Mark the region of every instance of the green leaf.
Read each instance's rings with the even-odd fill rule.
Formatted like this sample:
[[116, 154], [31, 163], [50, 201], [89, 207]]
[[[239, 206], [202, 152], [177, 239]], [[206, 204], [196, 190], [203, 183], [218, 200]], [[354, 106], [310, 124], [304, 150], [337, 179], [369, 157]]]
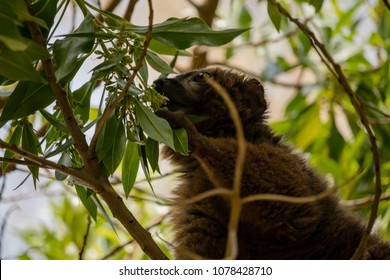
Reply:
[[[230, 29], [218, 31], [211, 30], [209, 26], [202, 20], [198, 18], [181, 19], [171, 18], [160, 24], [153, 25], [152, 34], [153, 39], [158, 40], [170, 46], [180, 49], [185, 49], [194, 45], [217, 46], [223, 45], [229, 42], [239, 35], [248, 30], [249, 29]], [[136, 33], [142, 34], [146, 34], [148, 27], [134, 26], [135, 25], [125, 28]]]
[[[35, 155], [38, 155], [39, 147], [38, 140], [36, 135], [33, 130], [32, 125], [28, 121], [24, 121], [23, 125], [22, 138], [22, 149], [31, 153]], [[33, 176], [34, 184], [35, 189], [36, 187], [36, 180], [39, 179], [39, 168], [34, 166], [29, 166], [28, 168]]]
[[279, 12], [277, 8], [268, 1], [268, 14], [273, 24], [279, 33], [280, 30], [282, 17], [282, 16]]
[[[86, 54], [90, 53], [94, 45], [95, 38], [91, 36], [85, 37], [67, 37], [64, 39], [55, 41], [53, 48], [53, 53], [58, 67], [56, 71], [56, 75], [59, 82], [63, 82], [65, 83], [70, 81], [81, 66], [87, 56]], [[94, 26], [93, 21], [94, 17], [90, 14], [88, 14], [78, 28], [73, 32], [75, 33], [94, 32]]]
[[126, 198], [127, 198], [131, 191], [135, 183], [139, 167], [139, 162], [140, 160], [138, 152], [138, 146], [136, 143], [128, 141], [126, 147], [122, 163], [122, 182]]
[[[19, 145], [22, 134], [22, 127], [18, 125], [14, 130], [11, 137], [9, 141], [9, 144], [17, 146]], [[4, 157], [7, 158], [13, 158], [15, 153], [9, 150], [6, 150], [4, 153]], [[5, 172], [9, 165], [10, 164], [4, 161], [2, 163], [2, 171], [4, 175], [4, 171]]]
[[38, 110], [43, 109], [52, 103], [55, 99], [55, 98], [49, 86], [45, 84], [36, 83], [30, 82], [19, 82], [13, 92], [9, 97], [5, 105], [2, 113], [0, 117], [0, 127], [2, 127], [7, 121], [20, 118], [25, 117], [33, 113]]
[[13, 51], [25, 51], [27, 48], [29, 44], [28, 40], [22, 36], [21, 35], [14, 21], [9, 18], [3, 17], [0, 16], [0, 26], [3, 28], [0, 28], [0, 41], [4, 43], [6, 47]]
[[26, 81], [45, 82], [45, 81], [33, 66], [29, 56], [28, 56], [26, 52], [18, 51], [13, 51], [4, 46], [0, 46], [0, 75], [15, 80]]
[[172, 130], [168, 122], [164, 119], [160, 118], [153, 113], [146, 107], [136, 100], [135, 113], [138, 121], [141, 127], [146, 133], [150, 137], [159, 142], [164, 143], [170, 147], [174, 149], [174, 145], [173, 134]]
[[174, 73], [174, 72], [173, 68], [157, 55], [153, 52], [151, 51], [147, 51], [146, 59], [149, 65], [158, 72], [162, 74], [169, 74]]
[[117, 118], [115, 112], [113, 112], [103, 127], [100, 133], [97, 143], [96, 148], [96, 152], [99, 159], [105, 168], [108, 174], [112, 174], [116, 169], [119, 165], [122, 159], [125, 148], [125, 142], [126, 140], [124, 127], [121, 119]]
[[159, 157], [159, 143], [151, 138], [147, 138], [145, 146], [146, 156], [151, 167], [153, 172], [157, 171], [160, 172], [159, 169], [158, 163]]
[[178, 129], [173, 129], [175, 151], [180, 153], [184, 155], [188, 155], [188, 136], [185, 129], [183, 128], [176, 128]]
[[94, 192], [93, 191], [82, 186], [76, 184], [75, 187], [77, 194], [84, 206], [87, 210], [91, 217], [96, 221], [97, 219], [97, 206], [94, 200], [93, 199]]
[[57, 129], [62, 131], [68, 133], [68, 129], [64, 122], [63, 121], [56, 118], [56, 117], [44, 110], [40, 110], [40, 112], [45, 119], [52, 125], [57, 128]]
[[159, 54], [164, 55], [177, 56], [175, 55], [184, 56], [192, 56], [192, 54], [184, 50], [179, 50], [176, 48], [166, 44], [160, 41], [152, 39], [149, 45], [149, 49]]

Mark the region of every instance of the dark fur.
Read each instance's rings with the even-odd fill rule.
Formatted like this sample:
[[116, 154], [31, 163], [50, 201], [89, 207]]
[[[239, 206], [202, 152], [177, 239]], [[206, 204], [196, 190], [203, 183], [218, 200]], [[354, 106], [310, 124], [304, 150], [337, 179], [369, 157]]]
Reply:
[[[205, 80], [204, 76], [210, 76], [228, 91], [239, 112], [247, 141], [247, 151], [241, 188], [242, 197], [254, 194], [268, 193], [302, 197], [318, 194], [327, 189], [328, 182], [306, 163], [302, 156], [296, 153], [288, 146], [282, 143], [279, 137], [275, 136], [265, 121], [266, 102], [262, 85], [256, 80], [234, 72], [215, 68], [186, 73], [171, 79], [160, 79], [156, 81], [156, 90], [169, 98], [168, 111], [160, 110], [158, 114], [169, 121], [172, 126], [186, 128], [189, 138], [190, 156], [183, 156], [167, 148], [165, 152], [182, 175], [181, 183], [175, 192], [177, 201], [182, 202], [198, 194], [222, 186], [231, 189], [237, 153], [237, 144], [235, 140], [235, 129], [224, 102]], [[342, 209], [336, 196], [332, 196], [312, 203], [298, 204], [270, 201], [260, 201], [244, 204], [241, 214], [238, 235], [239, 248], [238, 259], [350, 259], [357, 247], [365, 229], [363, 224], [355, 217]], [[190, 258], [186, 252], [190, 251], [210, 260], [224, 258], [230, 209], [228, 198], [221, 196], [214, 196], [192, 204], [174, 206], [173, 220], [175, 233], [174, 243], [177, 259]], [[363, 258], [372, 259], [390, 258], [390, 245], [371, 235]], [[186, 117], [191, 115], [203, 116], [203, 120], [194, 124]], [[213, 174], [213, 182], [218, 182], [218, 186], [212, 183], [201, 164]]]

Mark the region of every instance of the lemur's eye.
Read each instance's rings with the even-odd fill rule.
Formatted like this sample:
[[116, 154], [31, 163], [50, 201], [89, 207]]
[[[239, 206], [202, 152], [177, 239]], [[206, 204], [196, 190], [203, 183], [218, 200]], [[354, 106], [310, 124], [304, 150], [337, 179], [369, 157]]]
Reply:
[[200, 72], [195, 75], [194, 76], [192, 80], [195, 82], [203, 82], [205, 81], [205, 77], [209, 78], [213, 78], [212, 77], [211, 73], [207, 72]]

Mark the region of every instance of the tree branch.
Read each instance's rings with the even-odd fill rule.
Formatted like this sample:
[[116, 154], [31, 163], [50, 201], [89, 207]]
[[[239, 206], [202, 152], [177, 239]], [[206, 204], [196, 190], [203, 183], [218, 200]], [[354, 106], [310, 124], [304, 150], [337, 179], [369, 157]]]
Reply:
[[130, 0], [125, 13], [124, 18], [128, 20], [129, 21], [130, 21], [134, 11], [134, 9], [136, 5], [139, 0]]
[[80, 170], [63, 166], [31, 153], [27, 151], [23, 150], [0, 139], [0, 148], [7, 149], [19, 155], [25, 159], [25, 161], [14, 160], [10, 159], [2, 158], [0, 160], [3, 161], [12, 162], [18, 164], [28, 165], [35, 166], [42, 168], [48, 168], [56, 170], [62, 173], [67, 174], [83, 182], [90, 184], [93, 178], [86, 179], [86, 174]]
[[364, 107], [355, 93], [350, 86], [339, 64], [337, 64], [324, 45], [319, 41], [314, 33], [297, 19], [293, 17], [290, 13], [274, 0], [268, 0], [271, 4], [277, 8], [280, 13], [286, 17], [292, 22], [296, 24], [309, 39], [313, 47], [319, 54], [332, 74], [334, 75], [347, 94], [360, 119], [362, 124], [366, 131], [371, 145], [371, 151], [372, 151], [375, 169], [375, 189], [374, 200], [372, 205], [370, 217], [367, 226], [360, 243], [353, 256], [352, 259], [360, 259], [363, 254], [369, 236], [377, 216], [382, 189], [381, 174], [380, 155], [375, 136], [367, 117], [364, 111]]

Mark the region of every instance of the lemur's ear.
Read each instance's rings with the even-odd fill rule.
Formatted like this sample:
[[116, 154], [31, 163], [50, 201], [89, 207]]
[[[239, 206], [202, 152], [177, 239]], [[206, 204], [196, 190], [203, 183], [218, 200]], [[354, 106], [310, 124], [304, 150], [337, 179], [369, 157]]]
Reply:
[[250, 113], [250, 117], [259, 116], [263, 114], [266, 110], [267, 108], [267, 104], [264, 95], [264, 89], [261, 83], [256, 79], [252, 78], [252, 79], [246, 81], [244, 87], [244, 88], [241, 93], [244, 101], [251, 111]]

